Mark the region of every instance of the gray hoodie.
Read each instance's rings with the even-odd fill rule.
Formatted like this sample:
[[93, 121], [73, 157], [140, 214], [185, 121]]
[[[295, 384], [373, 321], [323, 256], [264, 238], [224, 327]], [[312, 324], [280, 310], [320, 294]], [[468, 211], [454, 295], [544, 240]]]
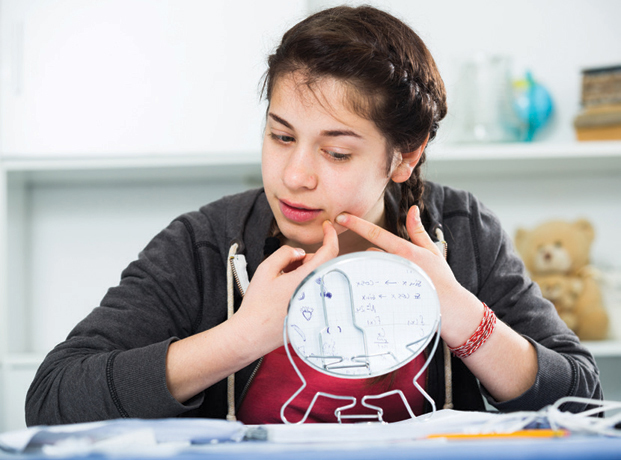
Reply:
[[[72, 423], [125, 417], [140, 418], [160, 418], [180, 416], [224, 418], [227, 412], [226, 380], [217, 383], [183, 404], [176, 401], [167, 390], [165, 368], [167, 350], [170, 343], [208, 329], [226, 320], [227, 312], [226, 264], [229, 248], [234, 241], [239, 244], [238, 252], [246, 256], [250, 278], [264, 257], [264, 245], [274, 219], [263, 190], [257, 189], [226, 197], [179, 217], [153, 239], [140, 254], [123, 272], [120, 284], [110, 289], [98, 307], [76, 326], [66, 339], [49, 353], [40, 367], [28, 392], [26, 403], [27, 425]], [[448, 262], [459, 282], [494, 310], [498, 318], [534, 344], [537, 353], [538, 371], [534, 385], [516, 399], [497, 404], [459, 359], [452, 357], [453, 406], [460, 410], [485, 410], [483, 398], [501, 411], [537, 410], [565, 396], [601, 399], [602, 394], [597, 367], [592, 356], [558, 317], [552, 304], [543, 299], [537, 286], [528, 277], [522, 263], [496, 217], [469, 193], [427, 182], [424, 197], [423, 223], [432, 236], [436, 227], [442, 227], [448, 246]], [[443, 407], [445, 395], [443, 348], [439, 346], [428, 371], [426, 388], [438, 407]], [[257, 367], [258, 361], [236, 373], [235, 397], [238, 407]], [[580, 404], [563, 407], [575, 411], [585, 409]], [[235, 308], [241, 304], [241, 294], [235, 292]], [[391, 196], [393, 207], [399, 198]]]

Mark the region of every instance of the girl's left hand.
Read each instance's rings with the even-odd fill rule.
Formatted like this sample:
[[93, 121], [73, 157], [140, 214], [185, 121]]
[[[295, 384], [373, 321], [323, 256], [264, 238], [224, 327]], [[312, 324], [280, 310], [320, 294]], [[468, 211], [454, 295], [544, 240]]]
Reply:
[[[371, 223], [350, 214], [341, 214], [335, 219], [337, 223], [361, 236], [377, 247], [410, 260], [418, 265], [428, 274], [435, 286], [439, 298], [442, 318], [441, 337], [448, 346], [453, 348], [463, 345], [476, 329], [483, 316], [483, 304], [457, 281], [444, 257], [426, 232], [421, 222], [418, 208], [414, 206], [409, 210], [406, 225], [411, 243]], [[538, 366], [537, 354], [533, 345], [502, 322], [498, 321], [493, 333], [485, 344], [463, 361], [470, 370], [497, 401], [506, 401], [517, 397], [533, 385], [536, 378]]]
[[[336, 219], [337, 223], [361, 236], [377, 247], [410, 260], [418, 265], [428, 274], [435, 286], [439, 297], [442, 318], [441, 337], [449, 347], [457, 347], [463, 345], [473, 333], [483, 317], [483, 305], [477, 297], [459, 284], [440, 251], [433, 242], [425, 230], [421, 222], [418, 208], [414, 206], [409, 210], [406, 225], [411, 242], [405, 240], [371, 223], [350, 214], [340, 214]], [[486, 343], [463, 361], [484, 386], [497, 401], [506, 401], [517, 397], [532, 386], [536, 378], [538, 366], [537, 354], [533, 345], [502, 322], [498, 320], [494, 332]]]
[[[335, 219], [338, 224], [356, 233], [374, 245], [388, 252], [405, 258], [413, 262], [423, 269], [431, 279], [437, 291], [441, 307], [442, 318], [442, 338], [451, 346], [461, 345], [465, 338], [469, 337], [469, 333], [463, 331], [464, 319], [474, 317], [475, 328], [483, 313], [483, 306], [473, 295], [459, 284], [440, 250], [431, 239], [421, 222], [419, 208], [414, 205], [408, 212], [406, 223], [407, 230], [411, 241], [407, 241], [372, 223], [348, 213], [341, 214]], [[467, 308], [472, 304], [472, 309]]]

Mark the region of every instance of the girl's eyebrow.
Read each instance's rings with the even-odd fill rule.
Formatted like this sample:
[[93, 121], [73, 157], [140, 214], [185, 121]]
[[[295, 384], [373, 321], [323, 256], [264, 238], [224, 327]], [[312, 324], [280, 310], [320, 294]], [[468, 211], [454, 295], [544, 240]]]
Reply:
[[345, 136], [349, 136], [362, 139], [362, 136], [355, 132], [350, 130], [325, 130], [320, 133], [323, 136], [332, 137]]
[[[355, 132], [351, 130], [342, 130], [324, 130], [320, 132], [321, 136], [330, 137], [349, 136], [360, 139], [363, 137]], [[294, 130], [293, 126], [287, 121], [271, 112], [269, 112], [268, 116], [277, 122], [281, 124], [289, 129]]]
[[277, 122], [283, 125], [289, 129], [293, 130], [294, 129], [292, 125], [288, 122], [282, 118], [276, 115], [269, 111], [268, 116]]

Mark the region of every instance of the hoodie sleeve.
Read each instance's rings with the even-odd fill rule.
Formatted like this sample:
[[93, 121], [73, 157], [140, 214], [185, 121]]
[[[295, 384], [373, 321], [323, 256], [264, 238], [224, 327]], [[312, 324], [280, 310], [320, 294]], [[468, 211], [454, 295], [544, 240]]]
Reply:
[[[496, 401], [483, 389], [483, 393], [491, 404], [501, 411], [538, 410], [566, 396], [575, 396], [594, 399], [602, 399], [602, 393], [597, 366], [592, 355], [579, 341], [577, 337], [559, 317], [552, 303], [542, 297], [539, 287], [528, 277], [524, 265], [514, 249], [511, 240], [503, 230], [497, 218], [474, 198], [470, 195], [469, 218], [469, 228], [472, 240], [472, 254], [474, 258], [476, 279], [472, 280], [476, 287], [474, 293], [494, 310], [498, 318], [532, 343], [536, 350], [538, 363], [538, 370], [535, 382], [530, 389], [515, 399], [501, 403]], [[581, 403], [563, 406], [564, 410], [580, 411], [585, 408]]]
[[206, 246], [197, 249], [189, 223], [181, 217], [153, 239], [136, 260], [125, 269], [119, 285], [109, 290], [98, 307], [76, 326], [65, 340], [49, 353], [38, 370], [26, 397], [26, 420], [28, 425], [73, 423], [125, 417], [140, 418], [159, 418], [176, 416], [201, 404], [202, 394], [183, 404], [178, 403], [167, 390], [165, 368], [168, 346], [173, 341], [193, 334], [200, 319], [203, 302], [201, 290], [199, 250], [215, 250]]

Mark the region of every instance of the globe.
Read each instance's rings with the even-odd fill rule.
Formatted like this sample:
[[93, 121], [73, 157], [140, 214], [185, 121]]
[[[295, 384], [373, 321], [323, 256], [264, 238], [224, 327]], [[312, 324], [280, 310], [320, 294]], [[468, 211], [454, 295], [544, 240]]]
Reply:
[[523, 79], [514, 82], [515, 97], [514, 102], [514, 109], [521, 125], [518, 136], [519, 140], [528, 142], [532, 141], [536, 133], [548, 123], [553, 113], [553, 103], [552, 98], [549, 92], [545, 87], [534, 80], [531, 72], [527, 72]]

